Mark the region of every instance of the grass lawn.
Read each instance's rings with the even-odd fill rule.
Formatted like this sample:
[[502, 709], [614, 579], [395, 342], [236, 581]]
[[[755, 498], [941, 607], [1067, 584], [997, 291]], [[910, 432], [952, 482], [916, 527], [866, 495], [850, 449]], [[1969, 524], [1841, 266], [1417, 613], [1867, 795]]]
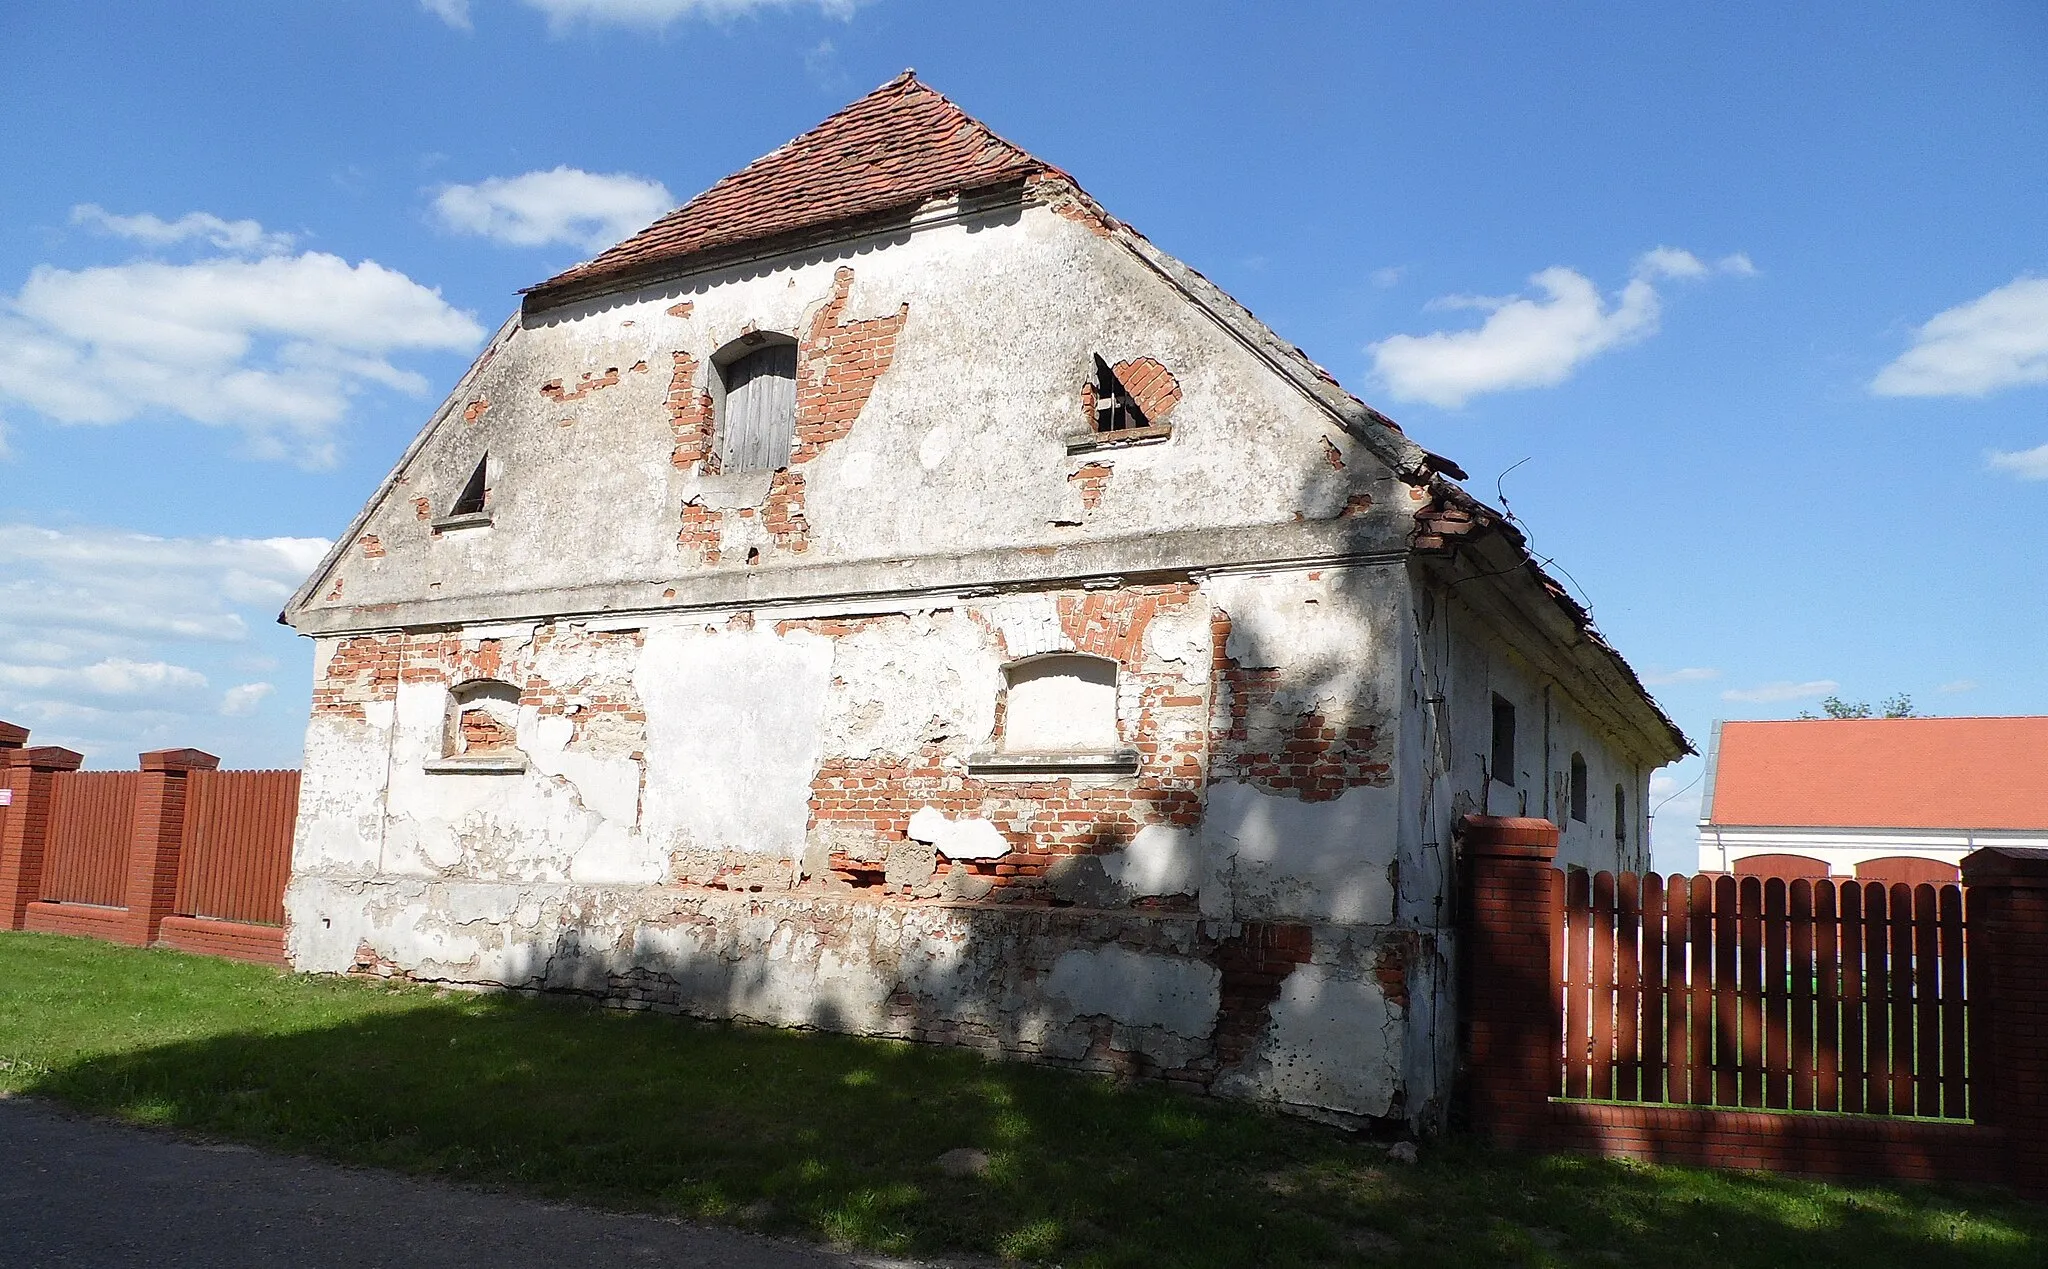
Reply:
[[[1985, 1191], [1833, 1184], [1491, 1151], [1458, 1139], [1425, 1147], [1419, 1166], [1390, 1165], [1383, 1150], [1318, 1126], [1156, 1089], [984, 1061], [966, 1052], [826, 1035], [722, 1026], [559, 1003], [274, 973], [228, 962], [43, 935], [0, 933], [0, 1088], [59, 1099], [82, 1109], [356, 1163], [514, 1186], [553, 1197], [722, 1221], [900, 1253], [974, 1252], [1071, 1265], [1530, 1264], [2026, 1266], [2048, 1264], [2048, 1209]], [[982, 1176], [947, 1176], [934, 1160], [960, 1146], [987, 1151], [992, 1164]]]

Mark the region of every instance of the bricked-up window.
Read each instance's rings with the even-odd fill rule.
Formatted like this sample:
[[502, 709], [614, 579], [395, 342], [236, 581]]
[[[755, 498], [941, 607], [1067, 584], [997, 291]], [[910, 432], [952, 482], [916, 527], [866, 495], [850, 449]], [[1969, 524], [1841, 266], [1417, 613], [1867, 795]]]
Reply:
[[719, 427], [719, 459], [723, 472], [772, 471], [788, 466], [795, 433], [797, 347], [793, 343], [781, 341], [763, 344], [724, 364], [721, 372], [724, 390]]
[[1084, 655], [1056, 654], [1027, 659], [1005, 668], [1007, 684], [1001, 750], [1011, 753], [1108, 753], [1119, 748], [1117, 709], [1117, 664], [1112, 660]]
[[452, 688], [446, 735], [443, 748], [445, 757], [485, 757], [511, 754], [516, 751], [516, 730], [519, 702], [519, 688], [499, 680], [484, 679], [471, 681]]
[[488, 496], [487, 469], [488, 455], [479, 459], [463, 489], [449, 511], [450, 516], [480, 515], [485, 512]]
[[1572, 820], [1582, 823], [1587, 822], [1589, 794], [1589, 776], [1587, 763], [1582, 753], [1574, 752], [1571, 757], [1570, 765], [1569, 812]]
[[1516, 713], [1514, 705], [1496, 693], [1492, 698], [1492, 725], [1489, 775], [1491, 779], [1512, 787], [1517, 784], [1516, 769]]

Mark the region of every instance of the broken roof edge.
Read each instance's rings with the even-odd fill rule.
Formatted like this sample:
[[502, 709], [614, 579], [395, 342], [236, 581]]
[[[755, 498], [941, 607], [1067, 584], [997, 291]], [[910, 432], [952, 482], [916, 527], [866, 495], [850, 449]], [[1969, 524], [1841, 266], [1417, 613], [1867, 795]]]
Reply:
[[299, 629], [294, 617], [308, 608], [349, 549], [390, 495], [413, 460], [451, 416], [490, 360], [516, 335], [522, 324], [522, 314], [516, 311], [506, 319], [443, 400], [426, 425], [415, 436], [369, 498], [306, 579], [288, 599], [277, 617], [278, 624]]
[[1498, 588], [1516, 584], [1532, 608], [1541, 608], [1546, 601], [1550, 611], [1562, 618], [1627, 692], [1614, 695], [1642, 707], [1643, 715], [1638, 721], [1647, 737], [1666, 739], [1674, 752], [1671, 761], [1698, 753], [1698, 749], [1662, 708], [1629, 663], [1600, 631], [1589, 608], [1578, 601], [1535, 557], [1525, 534], [1506, 516], [1483, 503], [1453, 481], [1439, 476], [1430, 480], [1428, 501], [1415, 513], [1416, 529], [1411, 543], [1417, 554], [1455, 558], [1459, 548], [1492, 539], [1504, 544], [1510, 557], [1504, 566], [1474, 575], [1490, 578]]

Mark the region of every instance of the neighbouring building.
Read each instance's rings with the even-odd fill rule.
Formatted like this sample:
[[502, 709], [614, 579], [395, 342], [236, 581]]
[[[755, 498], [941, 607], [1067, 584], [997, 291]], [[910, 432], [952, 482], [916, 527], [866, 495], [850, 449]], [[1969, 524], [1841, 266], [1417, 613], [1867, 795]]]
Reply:
[[955, 1043], [1042, 1062], [1143, 1074], [1335, 1118], [1435, 1122], [1454, 1058], [1452, 824], [1465, 811], [1552, 816], [1570, 863], [1642, 867], [1647, 777], [1688, 745], [1508, 522], [1461, 491], [1455, 465], [1426, 451], [1207, 281], [1099, 207], [1064, 173], [1007, 143], [907, 73], [589, 262], [533, 287], [285, 612], [318, 649], [289, 912], [289, 953], [299, 968], [590, 993], [630, 1007]]
[[1910, 883], [1957, 881], [1959, 863], [1970, 851], [1987, 846], [2048, 847], [2048, 717], [1960, 717], [1790, 720], [1716, 723], [1710, 743], [1700, 824], [1700, 867], [1743, 874]]

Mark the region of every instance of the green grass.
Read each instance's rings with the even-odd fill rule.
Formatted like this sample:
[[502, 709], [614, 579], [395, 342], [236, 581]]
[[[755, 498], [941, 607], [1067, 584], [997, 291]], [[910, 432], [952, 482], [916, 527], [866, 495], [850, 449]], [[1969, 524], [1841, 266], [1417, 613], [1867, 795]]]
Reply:
[[[1812, 1183], [1760, 1176], [1493, 1152], [1461, 1139], [1427, 1146], [1420, 1166], [1391, 1165], [1380, 1148], [1310, 1124], [1167, 1091], [985, 1061], [961, 1051], [608, 1012], [562, 1003], [279, 974], [233, 963], [49, 936], [0, 933], [0, 1088], [52, 1097], [86, 1110], [357, 1163], [517, 1187], [549, 1196], [727, 1222], [899, 1253], [975, 1252], [1076, 1266], [1402, 1264], [1915, 1266], [2048, 1264], [2048, 1210], [1988, 1191]], [[947, 1177], [933, 1161], [957, 1146], [987, 1150], [993, 1165], [982, 1177]]]

